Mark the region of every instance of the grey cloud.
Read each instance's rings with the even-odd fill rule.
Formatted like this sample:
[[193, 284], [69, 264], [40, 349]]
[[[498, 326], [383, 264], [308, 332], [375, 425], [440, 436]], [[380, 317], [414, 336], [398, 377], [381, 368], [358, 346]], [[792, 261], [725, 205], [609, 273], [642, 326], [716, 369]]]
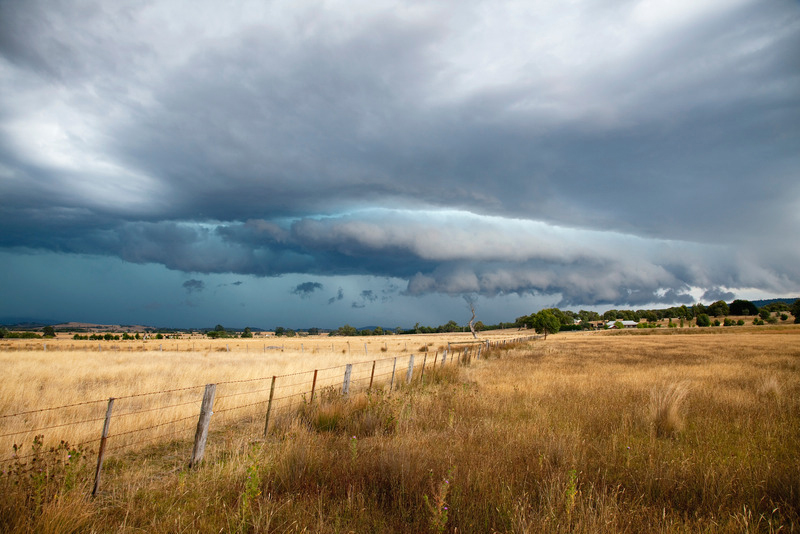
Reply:
[[331, 297], [328, 301], [328, 304], [332, 304], [338, 301], [340, 301], [344, 299], [344, 293], [342, 288], [340, 287], [337, 292], [337, 294], [335, 297]]
[[794, 4], [747, 1], [682, 7], [678, 19], [657, 11], [658, 3], [577, 3], [569, 15], [555, 5], [532, 10], [510, 3], [425, 3], [401, 17], [378, 1], [346, 16], [335, 9], [319, 12], [300, 2], [291, 5], [251, 4], [241, 13], [202, 3], [190, 13], [167, 1], [155, 6], [90, 3], [76, 6], [35, 1], [0, 4], [0, 54], [5, 61], [0, 108], [0, 246], [115, 256], [132, 263], [156, 263], [186, 273], [232, 273], [255, 276], [364, 274], [405, 279], [405, 293], [553, 294], [570, 304], [685, 302], [692, 288], [756, 288], [778, 292], [800, 288], [798, 247], [787, 246], [799, 232], [800, 82], [799, 78], [800, 12]]
[[307, 298], [316, 291], [323, 289], [323, 285], [318, 282], [305, 282], [297, 285], [290, 293], [300, 296], [302, 298]]
[[184, 282], [182, 285], [187, 292], [187, 293], [200, 292], [205, 289], [205, 285], [203, 281], [195, 279], [191, 279]]
[[701, 298], [703, 302], [715, 302], [721, 300], [726, 301], [730, 301], [735, 298], [735, 294], [732, 292], [723, 290], [722, 288], [710, 288], [704, 292]]

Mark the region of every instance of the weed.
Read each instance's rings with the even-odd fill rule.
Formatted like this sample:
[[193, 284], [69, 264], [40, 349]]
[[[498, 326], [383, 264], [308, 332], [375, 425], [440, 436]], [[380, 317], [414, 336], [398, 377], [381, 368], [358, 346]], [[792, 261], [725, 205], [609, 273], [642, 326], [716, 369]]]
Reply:
[[436, 532], [444, 532], [448, 521], [448, 516], [449, 510], [447, 500], [448, 493], [450, 490], [450, 479], [452, 475], [452, 467], [446, 475], [439, 482], [435, 484], [433, 480], [433, 471], [429, 471], [431, 494], [431, 498], [427, 494], [423, 495], [424, 503], [430, 514], [430, 527]]

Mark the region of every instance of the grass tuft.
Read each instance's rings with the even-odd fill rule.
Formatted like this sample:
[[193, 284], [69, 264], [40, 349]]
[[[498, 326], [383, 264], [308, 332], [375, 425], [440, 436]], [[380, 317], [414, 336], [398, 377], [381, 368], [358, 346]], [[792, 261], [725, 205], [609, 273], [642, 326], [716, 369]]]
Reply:
[[683, 416], [681, 412], [681, 406], [689, 391], [690, 381], [682, 381], [675, 383], [658, 385], [652, 388], [650, 394], [650, 408], [653, 430], [656, 437], [661, 438], [675, 437], [684, 427]]

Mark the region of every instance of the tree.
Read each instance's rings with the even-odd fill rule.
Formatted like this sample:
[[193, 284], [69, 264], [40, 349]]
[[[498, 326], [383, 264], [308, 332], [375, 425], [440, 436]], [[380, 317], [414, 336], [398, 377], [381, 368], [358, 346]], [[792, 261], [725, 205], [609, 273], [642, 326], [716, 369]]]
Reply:
[[711, 323], [710, 319], [708, 315], [704, 313], [702, 313], [696, 316], [696, 323], [698, 327], [707, 327], [711, 325]]
[[48, 325], [44, 327], [43, 326], [42, 333], [43, 331], [43, 336], [49, 338], [54, 338], [56, 334], [54, 329], [53, 326]]
[[537, 333], [544, 333], [546, 339], [548, 333], [554, 334], [559, 331], [561, 324], [558, 318], [551, 310], [541, 310], [533, 316], [533, 327]]
[[728, 305], [724, 301], [720, 300], [710, 305], [705, 311], [710, 316], [715, 316], [713, 317], [721, 316], [725, 316], [730, 315], [730, 310]]
[[281, 326], [277, 326], [275, 330], [275, 336], [278, 337], [282, 336], [285, 332], [285, 328]]
[[245, 327], [241, 337], [244, 338], [253, 338], [253, 334], [250, 328], [251, 327]]
[[797, 299], [792, 305], [790, 309], [791, 314], [794, 316], [794, 323], [796, 324], [800, 324], [800, 299]]
[[758, 309], [751, 301], [739, 299], [735, 299], [729, 306], [730, 315], [739, 316], [757, 315]]

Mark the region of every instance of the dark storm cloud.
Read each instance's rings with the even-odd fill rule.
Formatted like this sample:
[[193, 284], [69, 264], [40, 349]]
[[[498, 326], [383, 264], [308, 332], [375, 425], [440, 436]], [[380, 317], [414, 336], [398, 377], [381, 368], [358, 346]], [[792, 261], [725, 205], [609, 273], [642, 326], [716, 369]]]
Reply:
[[[692, 288], [722, 296], [742, 287], [780, 292], [800, 289], [799, 207], [800, 203], [800, 9], [795, 2], [678, 3], [665, 1], [540, 6], [534, 10], [515, 3], [429, 2], [388, 9], [382, 2], [320, 10], [316, 3], [269, 4], [254, 2], [219, 11], [213, 3], [90, 3], [79, 6], [35, 1], [0, 4], [0, 81], [0, 246], [115, 256], [132, 263], [156, 263], [188, 273], [347, 275], [362, 274], [405, 279], [405, 293], [558, 294], [565, 305], [692, 301]], [[288, 289], [302, 297], [322, 288], [301, 285]]]
[[344, 295], [343, 288], [340, 287], [337, 292], [337, 294], [335, 297], [331, 297], [328, 301], [328, 304], [332, 304], [338, 301], [340, 301], [344, 299]]
[[735, 298], [735, 294], [731, 292], [723, 290], [719, 288], [712, 288], [705, 291], [701, 298], [703, 302], [715, 302], [721, 300], [726, 301], [730, 301]]
[[187, 293], [200, 292], [205, 289], [205, 285], [203, 281], [195, 279], [190, 279], [182, 284]]
[[297, 285], [290, 293], [300, 296], [302, 298], [307, 298], [316, 291], [323, 289], [323, 284], [316, 282], [305, 282]]

